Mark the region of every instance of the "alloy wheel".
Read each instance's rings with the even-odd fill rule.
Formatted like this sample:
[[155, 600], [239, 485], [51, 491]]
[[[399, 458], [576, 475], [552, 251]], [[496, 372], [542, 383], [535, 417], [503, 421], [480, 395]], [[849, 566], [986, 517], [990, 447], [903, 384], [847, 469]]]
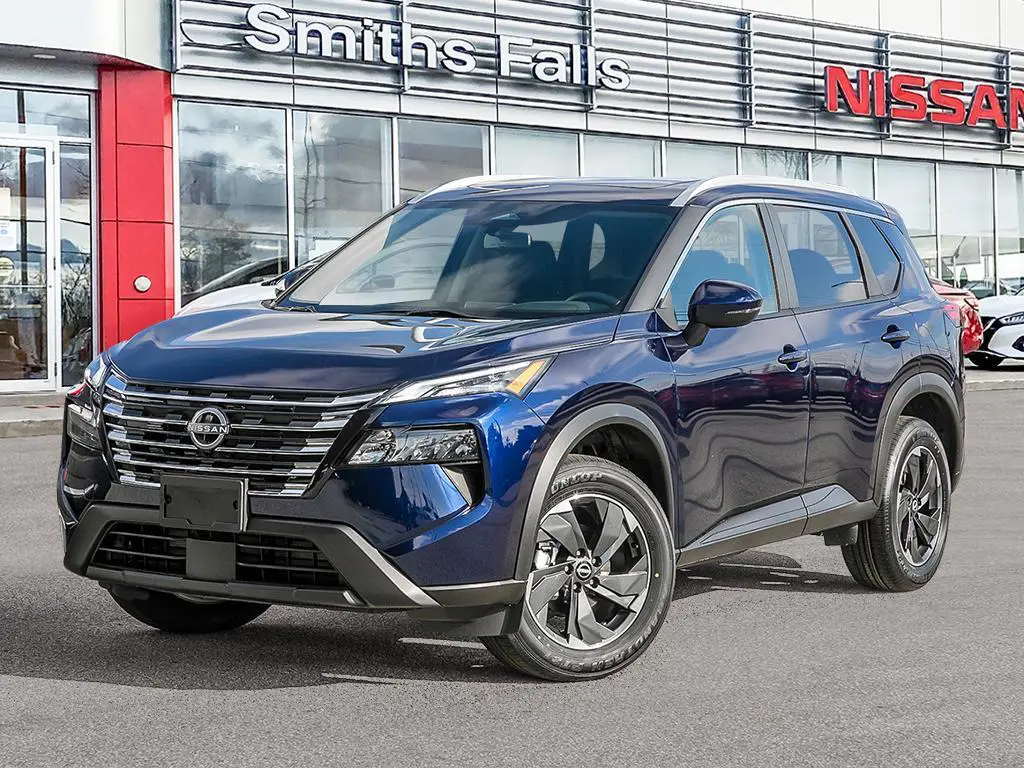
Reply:
[[587, 650], [607, 645], [623, 635], [634, 622], [646, 601], [651, 579], [650, 550], [648, 540], [635, 515], [620, 502], [602, 494], [583, 493], [561, 502], [548, 511], [541, 521], [533, 568], [528, 581], [527, 609], [545, 635], [565, 648]]
[[918, 445], [905, 458], [900, 474], [898, 494], [897, 519], [893, 531], [897, 546], [911, 565], [917, 568], [925, 565], [942, 543], [945, 533], [945, 496], [937, 458], [929, 448]]

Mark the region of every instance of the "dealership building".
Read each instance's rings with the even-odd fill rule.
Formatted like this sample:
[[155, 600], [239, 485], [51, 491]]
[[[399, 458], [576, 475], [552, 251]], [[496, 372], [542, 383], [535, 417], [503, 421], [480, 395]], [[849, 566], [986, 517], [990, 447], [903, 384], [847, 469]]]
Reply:
[[0, 30], [0, 393], [58, 389], [75, 383], [93, 353], [175, 313], [176, 308], [209, 290], [266, 279], [336, 247], [389, 208], [449, 179], [485, 174], [703, 177], [714, 174], [768, 174], [840, 184], [898, 207], [930, 272], [985, 296], [1024, 285], [1024, 4], [1021, 0], [648, 0], [277, 0], [36, 0], [5, 8]]

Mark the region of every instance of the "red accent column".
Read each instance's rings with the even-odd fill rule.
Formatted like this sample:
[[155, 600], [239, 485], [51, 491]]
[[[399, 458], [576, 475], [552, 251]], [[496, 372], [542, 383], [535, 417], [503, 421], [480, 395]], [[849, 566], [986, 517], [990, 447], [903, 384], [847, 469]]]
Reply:
[[[98, 142], [100, 209], [100, 347], [104, 349], [173, 314], [175, 282], [173, 248], [173, 162], [171, 74], [158, 70], [114, 68], [100, 69], [98, 108]], [[135, 287], [136, 278], [145, 276], [151, 281], [151, 289], [141, 294]]]

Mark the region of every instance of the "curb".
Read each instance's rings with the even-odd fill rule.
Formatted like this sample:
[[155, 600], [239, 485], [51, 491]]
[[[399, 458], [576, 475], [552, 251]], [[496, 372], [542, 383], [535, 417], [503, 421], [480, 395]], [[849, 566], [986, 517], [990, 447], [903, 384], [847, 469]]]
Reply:
[[968, 381], [964, 390], [968, 392], [979, 391], [997, 391], [1024, 390], [1024, 379], [1009, 379], [1005, 380], [992, 380]]
[[0, 439], [6, 438], [23, 437], [51, 436], [61, 434], [63, 427], [63, 418], [58, 419], [38, 419], [7, 421], [0, 421]]

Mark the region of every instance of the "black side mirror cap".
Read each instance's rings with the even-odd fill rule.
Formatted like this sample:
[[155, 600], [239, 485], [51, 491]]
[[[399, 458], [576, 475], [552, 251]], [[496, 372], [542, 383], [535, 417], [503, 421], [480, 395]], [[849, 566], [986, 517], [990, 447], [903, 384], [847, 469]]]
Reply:
[[763, 299], [756, 290], [744, 284], [722, 280], [706, 280], [698, 287], [691, 298], [688, 310], [689, 323], [684, 330], [684, 335], [688, 344], [695, 347], [703, 342], [710, 328], [732, 328], [744, 326], [752, 322], [759, 314], [763, 305]]

